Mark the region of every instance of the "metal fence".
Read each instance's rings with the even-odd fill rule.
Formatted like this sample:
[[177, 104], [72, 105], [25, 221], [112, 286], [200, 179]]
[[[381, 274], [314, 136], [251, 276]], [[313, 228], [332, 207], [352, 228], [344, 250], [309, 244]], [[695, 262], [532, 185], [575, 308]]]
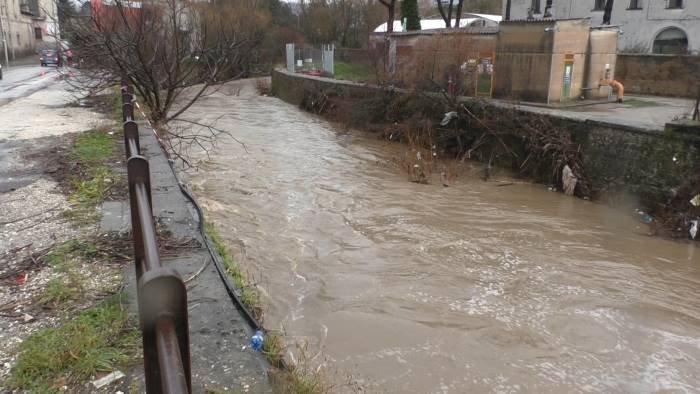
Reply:
[[138, 304], [140, 327], [142, 331], [146, 388], [147, 393], [191, 393], [191, 371], [186, 287], [179, 274], [172, 268], [163, 267], [160, 261], [152, 208], [149, 161], [140, 154], [138, 125], [134, 120], [134, 103], [132, 87], [122, 82], [122, 101], [124, 138], [126, 151], [132, 230], [134, 246]]
[[320, 49], [312, 46], [304, 45], [298, 46], [289, 42], [286, 46], [286, 60], [287, 70], [291, 72], [297, 72], [315, 75], [323, 75], [330, 76], [334, 75], [334, 54], [335, 48], [333, 44], [323, 44]]

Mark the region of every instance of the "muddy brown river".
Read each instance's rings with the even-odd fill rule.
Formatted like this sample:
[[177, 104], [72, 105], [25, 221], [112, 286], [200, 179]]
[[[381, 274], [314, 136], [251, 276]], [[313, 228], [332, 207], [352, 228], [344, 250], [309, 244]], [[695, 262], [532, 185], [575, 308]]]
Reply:
[[426, 186], [408, 182], [405, 174], [390, 162], [403, 148], [357, 131], [348, 132], [278, 99], [256, 95], [251, 83], [230, 86], [202, 100], [189, 115], [192, 119], [211, 120], [223, 115], [218, 123], [247, 144], [248, 153], [234, 140], [224, 138], [208, 160], [202, 154], [200, 171], [188, 174], [195, 193], [249, 274], [257, 280], [266, 301], [266, 326], [285, 329], [289, 342], [307, 340], [313, 355], [320, 349], [330, 369], [349, 374], [369, 392], [457, 393], [462, 392], [698, 392], [700, 385], [700, 254], [693, 245], [648, 237], [641, 223], [628, 213], [550, 192], [544, 186], [519, 183], [505, 187], [479, 180], [468, 164], [452, 187], [442, 187], [439, 180]]

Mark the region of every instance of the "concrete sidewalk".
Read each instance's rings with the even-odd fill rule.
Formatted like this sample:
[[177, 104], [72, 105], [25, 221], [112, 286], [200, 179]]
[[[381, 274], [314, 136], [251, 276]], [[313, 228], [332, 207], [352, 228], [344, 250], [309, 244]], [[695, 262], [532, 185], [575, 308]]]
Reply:
[[[252, 351], [249, 346], [252, 331], [248, 324], [233, 304], [199, 234], [196, 210], [179, 189], [178, 182], [169, 165], [166, 158], [151, 129], [142, 123], [139, 127], [142, 155], [149, 160], [151, 174], [153, 209], [157, 223], [177, 238], [196, 239], [202, 246], [177, 252], [178, 256], [160, 256], [163, 265], [175, 268], [186, 281], [205, 266], [201, 273], [187, 283], [192, 369], [193, 393], [226, 391], [239, 392], [267, 393], [272, 391], [267, 376], [267, 362], [261, 354]], [[104, 230], [116, 230], [130, 227], [128, 201], [120, 205], [108, 207], [102, 226]], [[125, 269], [125, 283], [131, 300], [135, 300], [135, 271], [133, 265]], [[132, 378], [143, 379], [142, 366], [131, 372]]]

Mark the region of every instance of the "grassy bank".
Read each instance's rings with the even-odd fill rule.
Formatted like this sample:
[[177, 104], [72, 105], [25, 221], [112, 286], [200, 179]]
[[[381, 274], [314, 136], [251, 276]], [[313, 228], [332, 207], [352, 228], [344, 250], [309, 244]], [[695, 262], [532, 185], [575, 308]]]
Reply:
[[27, 338], [20, 346], [20, 354], [7, 382], [9, 387], [18, 390], [34, 392], [60, 392], [62, 387], [78, 385], [86, 381], [100, 372], [109, 372], [128, 365], [138, 358], [140, 336], [122, 304], [123, 299], [121, 295], [117, 295], [81, 313], [76, 317], [60, 326], [39, 331]]
[[63, 213], [77, 225], [84, 225], [93, 224], [99, 221], [101, 217], [99, 210], [100, 205], [107, 199], [123, 199], [126, 194], [126, 182], [122, 174], [118, 174], [112, 163], [117, 161], [115, 155], [120, 154], [121, 132], [116, 132], [106, 128], [100, 128], [82, 133], [75, 138], [73, 150], [65, 159], [67, 172], [64, 178], [68, 190], [71, 209]]
[[[57, 238], [56, 243], [41, 250], [33, 250], [21, 264], [31, 279], [31, 285], [21, 288], [29, 302], [23, 310], [33, 325], [31, 332], [20, 344], [16, 354], [15, 361], [3, 386], [22, 392], [69, 392], [86, 391], [85, 383], [120, 368], [124, 368], [140, 359], [140, 335], [137, 325], [128, 315], [123, 304], [126, 298], [119, 293], [123, 282], [122, 272], [124, 265], [131, 261], [132, 247], [129, 235], [100, 232], [97, 224], [101, 217], [100, 207], [107, 199], [124, 200], [127, 194], [126, 181], [123, 166], [123, 144], [120, 131], [107, 127], [100, 127], [77, 134], [68, 135], [40, 156], [45, 162], [46, 171], [58, 184], [68, 201], [68, 207], [58, 217], [64, 227], [71, 227], [70, 237]], [[106, 114], [111, 117], [114, 97], [99, 97]]]
[[[320, 394], [330, 392], [331, 386], [320, 370], [312, 368], [305, 356], [306, 351], [305, 347], [297, 349], [300, 356], [295, 365], [284, 361], [284, 355], [287, 350], [283, 332], [275, 330], [266, 330], [262, 352], [274, 369], [270, 371], [270, 377], [276, 392], [294, 394]], [[262, 322], [264, 312], [264, 308], [260, 294], [253, 283], [251, 283], [234, 258], [220, 234], [213, 224], [206, 222], [205, 229], [206, 234], [211, 240], [221, 258], [226, 271], [241, 294], [241, 298], [246, 307], [250, 310], [258, 321]]]
[[349, 63], [340, 61], [336, 61], [334, 65], [334, 77], [337, 79], [347, 80], [355, 82], [369, 82], [372, 71], [368, 65], [356, 63]]

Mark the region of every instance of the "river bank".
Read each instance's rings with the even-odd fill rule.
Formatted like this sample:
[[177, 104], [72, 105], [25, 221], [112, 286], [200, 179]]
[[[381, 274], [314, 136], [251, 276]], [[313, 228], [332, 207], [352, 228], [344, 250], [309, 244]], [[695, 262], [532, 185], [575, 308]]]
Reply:
[[240, 267], [253, 278], [264, 305], [266, 327], [285, 331], [289, 343], [307, 343], [310, 356], [317, 364], [336, 371], [334, 391], [352, 390], [346, 376], [368, 391], [405, 392], [574, 391], [584, 387], [593, 391], [690, 390], [700, 384], [696, 377], [700, 311], [692, 300], [700, 279], [695, 245], [648, 237], [642, 223], [610, 207], [548, 191], [545, 187], [496, 174], [489, 183], [481, 180], [482, 165], [466, 161], [453, 170], [458, 180], [443, 188], [439, 173], [431, 174], [428, 184], [411, 183], [395, 160], [408, 146], [376, 138], [377, 134], [347, 129], [275, 98], [257, 95], [254, 81], [238, 81], [222, 87], [192, 107], [187, 118], [204, 124], [217, 120], [217, 127], [235, 132], [235, 137], [247, 146], [224, 136], [210, 152], [193, 152], [194, 168], [187, 171], [187, 181]]
[[[562, 172], [565, 164], [571, 168], [578, 181], [574, 194], [582, 198], [593, 199], [626, 209], [636, 209], [656, 218], [651, 223], [653, 232], [676, 238], [690, 238], [689, 230], [700, 217], [700, 209], [689, 202], [700, 192], [700, 134], [689, 129], [676, 128], [663, 130], [663, 123], [636, 123], [627, 115], [612, 117], [604, 113], [598, 121], [591, 114], [514, 105], [498, 101], [481, 101], [408, 91], [391, 91], [368, 85], [289, 73], [284, 70], [274, 70], [272, 80], [272, 92], [284, 100], [347, 126], [373, 131], [383, 138], [407, 142], [424, 157], [462, 158], [468, 157], [485, 163], [489, 172], [493, 163], [511, 171], [514, 176], [533, 180], [562, 191]], [[447, 113], [453, 111], [453, 119], [441, 125]]]

